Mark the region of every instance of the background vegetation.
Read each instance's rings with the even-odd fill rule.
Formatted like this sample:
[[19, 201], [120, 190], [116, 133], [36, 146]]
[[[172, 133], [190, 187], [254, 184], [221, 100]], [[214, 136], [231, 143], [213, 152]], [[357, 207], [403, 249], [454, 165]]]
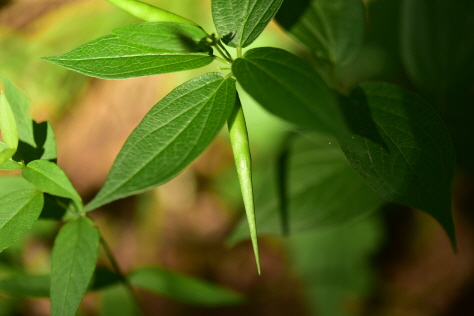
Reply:
[[[243, 96], [255, 167], [256, 191], [264, 192], [257, 198], [257, 216], [260, 216], [262, 276], [257, 275], [251, 245], [241, 223], [242, 205], [230, 147], [225, 133], [189, 168], [171, 182], [143, 194], [118, 201], [91, 213], [124, 272], [142, 266], [161, 266], [223, 285], [245, 295], [246, 303], [227, 307], [206, 307], [180, 302], [139, 290], [140, 304], [146, 315], [397, 315], [470, 315], [474, 313], [470, 301], [474, 295], [473, 166], [474, 44], [469, 37], [473, 30], [474, 10], [469, 1], [434, 1], [436, 9], [418, 21], [418, 56], [406, 56], [403, 31], [411, 19], [402, 9], [402, 1], [392, 0], [367, 0], [367, 32], [363, 47], [351, 63], [338, 70], [339, 83], [345, 90], [364, 80], [383, 80], [398, 84], [419, 94], [436, 107], [447, 125], [456, 148], [459, 165], [453, 186], [453, 212], [457, 231], [458, 251], [455, 255], [442, 228], [426, 213], [393, 204], [384, 204], [379, 212], [372, 212], [381, 202], [377, 196], [352, 204], [368, 203], [369, 214], [344, 225], [330, 225], [338, 218], [314, 219], [316, 223], [328, 223], [315, 227], [311, 223], [314, 209], [323, 206], [338, 209], [339, 192], [317, 177], [308, 177], [305, 169], [298, 170], [304, 161], [312, 161], [320, 170], [337, 170], [348, 191], [356, 179], [346, 175], [347, 164], [333, 148], [321, 145], [328, 158], [333, 153], [335, 158], [326, 164], [316, 159], [320, 153], [301, 139], [293, 144], [301, 155], [290, 158], [295, 168], [292, 181], [294, 189], [312, 187], [301, 194], [301, 218], [290, 231], [299, 231], [286, 237], [275, 236], [280, 224], [269, 216], [275, 199], [265, 193], [274, 174], [270, 166], [277, 165], [279, 152], [289, 126], [255, 105], [249, 96]], [[196, 70], [134, 79], [109, 81], [92, 79], [48, 63], [37, 58], [65, 52], [114, 28], [139, 21], [104, 1], [46, 1], [0, 1], [0, 72], [21, 87], [32, 100], [31, 114], [38, 121], [51, 120], [58, 143], [58, 163], [66, 172], [85, 201], [90, 200], [101, 186], [114, 159], [127, 137], [151, 106], [176, 86], [201, 73], [215, 70], [215, 64]], [[7, 278], [19, 270], [39, 275], [49, 274], [51, 243], [59, 228], [55, 222], [40, 220], [26, 237], [0, 254], [0, 294], [0, 315], [49, 315], [49, 300], [44, 298], [16, 297]], [[135, 315], [134, 307], [120, 286], [110, 286], [105, 291], [88, 293], [78, 313], [82, 315]], [[213, 29], [209, 0], [148, 1], [192, 19], [209, 31]], [[307, 58], [305, 51], [276, 24], [272, 23], [252, 47], [265, 46], [281, 47]], [[101, 255], [98, 266], [109, 267], [109, 262]]]

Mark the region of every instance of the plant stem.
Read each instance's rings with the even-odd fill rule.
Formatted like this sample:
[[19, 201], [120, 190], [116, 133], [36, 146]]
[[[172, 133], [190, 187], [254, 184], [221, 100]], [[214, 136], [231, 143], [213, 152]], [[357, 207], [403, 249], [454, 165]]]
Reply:
[[226, 56], [232, 63], [233, 59], [231, 55], [224, 46], [221, 41], [222, 40], [218, 40], [217, 42], [217, 46], [221, 48], [226, 55]]
[[219, 61], [229, 65], [231, 64], [229, 61], [221, 57], [217, 56], [214, 55], [215, 58]]
[[252, 180], [251, 159], [248, 135], [243, 111], [238, 94], [237, 93], [235, 104], [231, 114], [228, 120], [228, 125], [231, 144], [234, 156], [235, 163], [241, 189], [243, 199], [253, 247], [258, 272], [259, 276], [261, 274], [259, 252], [257, 238], [256, 218], [255, 213]]
[[242, 56], [242, 47], [239, 46], [236, 48], [237, 52], [237, 58], [241, 58]]
[[100, 242], [108, 259], [111, 264], [114, 271], [120, 278], [132, 297], [134, 298], [137, 303], [138, 306], [140, 306], [140, 300], [139, 298], [133, 289], [133, 288], [127, 277], [125, 275], [121, 270], [111, 251], [111, 250], [106, 242], [103, 238], [104, 237], [100, 236]]
[[[226, 54], [225, 54], [223, 50], [221, 50], [221, 49], [218, 44], [216, 45], [214, 45], [214, 46], [222, 57], [224, 58], [222, 59], [225, 59], [227, 64], [229, 64], [233, 61], [232, 60], [228, 58]], [[217, 55], [216, 57], [218, 57]]]

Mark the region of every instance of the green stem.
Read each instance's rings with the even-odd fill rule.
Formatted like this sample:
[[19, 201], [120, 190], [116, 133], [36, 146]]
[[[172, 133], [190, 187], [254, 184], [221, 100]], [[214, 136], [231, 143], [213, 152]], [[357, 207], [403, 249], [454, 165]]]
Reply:
[[108, 259], [111, 264], [114, 271], [120, 278], [122, 282], [129, 292], [132, 297], [134, 298], [138, 305], [140, 305], [140, 301], [127, 277], [126, 276], [121, 270], [111, 251], [111, 250], [106, 242], [103, 238], [104, 237], [100, 236], [100, 242]]
[[242, 56], [242, 47], [238, 46], [237, 48], [236, 46], [237, 54], [237, 58], [241, 58]]
[[233, 59], [231, 55], [227, 50], [222, 43], [220, 39], [217, 42], [217, 46], [221, 48], [225, 54], [228, 60], [233, 61]]
[[[222, 59], [225, 59], [227, 64], [231, 64], [232, 60], [227, 57], [226, 55], [221, 49], [218, 44], [214, 46], [222, 57], [224, 58]], [[216, 57], [218, 57], [217, 55]]]
[[243, 111], [238, 94], [237, 93], [235, 105], [228, 120], [228, 124], [230, 139], [239, 180], [243, 199], [251, 237], [258, 272], [259, 276], [261, 274], [259, 253], [257, 237], [256, 219], [255, 212], [252, 182], [251, 159], [248, 135]]
[[128, 13], [138, 18], [148, 22], [175, 22], [189, 24], [199, 26], [194, 22], [176, 14], [170, 12], [143, 2], [134, 0], [106, 0], [109, 2]]
[[217, 56], [214, 55], [215, 59], [217, 59], [219, 61], [229, 65], [231, 64], [229, 61], [221, 57]]

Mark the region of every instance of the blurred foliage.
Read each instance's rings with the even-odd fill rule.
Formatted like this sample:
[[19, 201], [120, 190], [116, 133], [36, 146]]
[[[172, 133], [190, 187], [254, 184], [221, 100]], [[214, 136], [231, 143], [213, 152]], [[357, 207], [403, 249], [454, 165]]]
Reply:
[[[337, 316], [367, 315], [374, 296], [381, 302], [377, 315], [394, 315], [389, 307], [384, 308], [385, 296], [394, 295], [383, 282], [399, 284], [380, 275], [384, 267], [374, 265], [372, 257], [391, 233], [379, 218], [383, 214], [368, 216], [381, 206], [382, 200], [363, 183], [350, 167], [333, 140], [298, 131], [288, 131], [290, 127], [261, 109], [249, 96], [241, 93], [249, 127], [257, 186], [257, 215], [261, 235], [290, 235], [284, 239], [270, 239], [284, 247], [284, 251], [270, 243], [263, 250], [263, 277], [251, 279], [252, 264], [247, 265], [231, 254], [246, 246], [244, 253], [250, 263], [252, 257], [249, 245], [241, 243], [231, 249], [221, 250], [221, 244], [229, 236], [234, 243], [248, 235], [246, 226], [237, 221], [242, 209], [235, 172], [228, 154], [220, 154], [226, 163], [219, 166], [197, 160], [196, 167], [165, 187], [139, 197], [120, 201], [96, 216], [112, 227], [103, 229], [113, 238], [112, 244], [128, 264], [141, 261], [180, 268], [206, 280], [219, 282], [249, 296], [264, 297], [264, 303], [251, 300], [243, 306], [225, 310], [225, 315], [293, 315], [281, 309], [268, 307], [288, 303], [272, 296], [270, 288], [278, 287], [292, 292], [288, 299], [290, 304], [307, 306], [308, 314]], [[473, 40], [474, 2], [470, 0], [366, 0], [367, 25], [364, 43], [352, 61], [337, 70], [337, 84], [345, 91], [365, 80], [384, 80], [410, 88], [432, 104], [446, 123], [456, 148], [459, 166], [474, 173], [474, 67]], [[74, 107], [95, 83], [84, 76], [42, 61], [39, 57], [63, 53], [114, 28], [137, 22], [134, 18], [103, 1], [71, 1], [31, 19], [22, 27], [0, 24], [0, 72], [19, 85], [31, 99], [33, 116], [60, 121], [67, 109]], [[25, 279], [29, 286], [38, 285], [36, 290], [41, 292], [42, 275], [49, 273], [49, 253], [57, 225], [51, 221], [39, 220], [26, 236], [0, 254], [0, 288], [18, 273], [35, 275], [34, 279]], [[139, 315], [138, 308], [123, 285], [109, 284], [100, 294], [100, 303], [87, 301], [82, 311], [95, 310], [101, 315]], [[210, 1], [183, 0], [179, 1], [154, 0], [149, 2], [181, 14], [203, 26], [209, 33], [214, 31], [210, 14]], [[313, 63], [318, 63], [273, 23], [251, 47], [266, 46], [282, 47], [299, 54]], [[43, 300], [7, 298], [5, 290], [0, 296], [0, 315], [41, 315]], [[147, 306], [159, 306], [165, 315], [223, 315], [222, 310], [196, 309], [154, 297], [140, 302]], [[393, 309], [403, 315], [449, 315], [449, 306], [456, 303], [456, 298], [440, 300], [445, 311], [432, 312], [431, 306], [419, 306], [414, 302]], [[416, 242], [399, 239], [391, 249], [394, 263], [425, 246], [423, 237]], [[287, 266], [300, 282], [305, 304], [293, 297], [300, 294], [275, 274], [266, 271], [279, 271]], [[173, 86], [216, 66], [168, 76], [160, 85]], [[462, 190], [469, 192], [459, 204], [461, 211], [472, 213], [474, 184], [468, 181]], [[402, 216], [391, 225], [402, 225], [402, 235], [407, 235], [413, 222]], [[13, 6], [16, 1], [0, 1], [0, 22]], [[473, 269], [468, 269], [453, 291], [461, 291], [473, 274]], [[0, 188], [0, 196], [29, 185], [20, 180], [14, 186]], [[436, 275], [439, 263], [427, 257], [427, 270], [421, 272]], [[279, 177], [288, 178], [287, 197], [280, 197]], [[227, 144], [222, 142], [211, 148], [213, 154], [230, 151]], [[182, 185], [183, 199], [172, 202], [175, 186]], [[222, 229], [202, 228], [213, 221], [223, 225]], [[449, 257], [446, 264], [473, 265], [472, 260], [458, 263]], [[470, 238], [473, 229], [460, 227], [461, 232]], [[421, 224], [421, 233], [437, 237], [435, 228], [427, 233]], [[472, 249], [466, 247], [461, 237], [461, 253]], [[200, 164], [213, 169], [207, 173], [201, 171]], [[135, 243], [134, 235], [149, 234]], [[202, 222], [193, 214], [208, 216]], [[129, 247], [145, 248], [131, 253]], [[442, 246], [434, 245], [431, 250], [435, 252]], [[197, 252], [187, 256], [193, 247]], [[403, 279], [403, 271], [395, 276]], [[281, 209], [290, 210], [285, 216]], [[288, 142], [285, 137], [292, 134]]]

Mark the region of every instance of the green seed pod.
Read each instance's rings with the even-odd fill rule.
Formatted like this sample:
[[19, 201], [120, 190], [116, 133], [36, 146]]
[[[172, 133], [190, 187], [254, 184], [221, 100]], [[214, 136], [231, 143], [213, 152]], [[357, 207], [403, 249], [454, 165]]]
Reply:
[[255, 258], [259, 275], [261, 273], [257, 235], [256, 220], [254, 204], [251, 163], [251, 159], [248, 136], [244, 115], [238, 94], [237, 93], [235, 105], [228, 120], [228, 125], [231, 144], [234, 156], [235, 163], [240, 185], [248, 222]]
[[109, 2], [132, 15], [143, 20], [147, 22], [175, 22], [189, 24], [193, 25], [197, 25], [197, 24], [185, 18], [165, 10], [156, 7], [149, 4], [134, 0], [106, 0]]

